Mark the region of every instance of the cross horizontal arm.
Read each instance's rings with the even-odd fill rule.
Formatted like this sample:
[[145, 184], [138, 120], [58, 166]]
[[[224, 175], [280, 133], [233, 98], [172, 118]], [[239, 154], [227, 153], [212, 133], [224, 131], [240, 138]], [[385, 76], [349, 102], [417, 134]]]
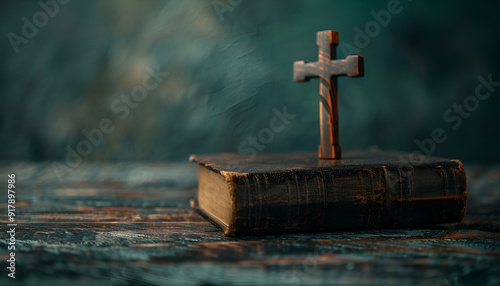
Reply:
[[356, 77], [364, 75], [364, 57], [356, 55], [354, 56], [347, 56], [346, 59], [330, 61], [328, 65], [328, 69], [330, 72], [330, 76], [346, 75], [350, 77]]
[[299, 82], [307, 81], [312, 77], [318, 77], [319, 75], [319, 71], [317, 68], [318, 62], [311, 63], [307, 63], [303, 61], [298, 61], [294, 62], [294, 81]]
[[317, 62], [307, 63], [303, 61], [298, 61], [294, 62], [294, 81], [298, 82], [307, 81], [312, 77], [322, 77], [328, 79], [333, 76], [348, 75], [346, 76], [352, 77], [363, 76], [364, 72], [364, 57], [355, 55], [357, 56], [347, 56], [347, 58], [342, 60], [337, 60], [329, 61], [324, 64], [321, 62]]

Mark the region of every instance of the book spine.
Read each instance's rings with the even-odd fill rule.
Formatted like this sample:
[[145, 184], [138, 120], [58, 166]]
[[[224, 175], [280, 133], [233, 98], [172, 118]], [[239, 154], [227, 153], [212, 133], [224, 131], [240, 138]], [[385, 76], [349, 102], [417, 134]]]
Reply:
[[465, 213], [467, 196], [465, 172], [462, 163], [458, 161], [447, 161], [442, 164], [411, 166], [380, 166], [362, 169], [334, 169], [318, 171], [285, 172], [260, 174], [250, 174], [231, 178], [233, 202], [233, 216], [226, 234], [234, 236], [248, 234], [281, 233], [303, 231], [329, 231], [346, 229], [373, 228], [413, 227], [456, 222], [461, 221]]

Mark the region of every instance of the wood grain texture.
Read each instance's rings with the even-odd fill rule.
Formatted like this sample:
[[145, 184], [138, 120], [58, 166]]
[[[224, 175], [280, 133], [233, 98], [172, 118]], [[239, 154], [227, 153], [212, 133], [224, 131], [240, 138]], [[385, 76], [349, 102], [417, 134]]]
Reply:
[[[500, 278], [500, 166], [467, 166], [469, 196], [467, 213], [462, 223], [422, 229], [351, 231], [314, 234], [274, 235], [259, 237], [233, 238], [223, 236], [219, 230], [189, 208], [189, 200], [195, 198], [197, 181], [197, 168], [195, 164], [162, 164], [158, 163], [116, 164], [82, 164], [62, 182], [58, 181], [49, 163], [30, 163], [14, 162], [0, 164], [0, 178], [6, 178], [7, 173], [16, 173], [18, 197], [18, 230], [17, 235], [18, 278], [14, 281], [7, 277], [4, 269], [0, 278], [0, 285], [260, 285], [321, 285], [330, 284], [355, 285], [498, 285]], [[0, 258], [4, 261], [8, 256], [4, 238], [0, 242]], [[0, 231], [5, 234], [7, 220], [1, 216]], [[0, 197], [0, 207], [5, 210], [6, 196]]]
[[319, 47], [318, 58], [318, 62], [307, 63], [304, 61], [296, 61], [293, 66], [294, 70], [294, 81], [298, 82], [307, 81], [311, 78], [318, 77], [320, 81], [320, 125], [321, 142], [318, 152], [318, 157], [322, 159], [341, 159], [341, 148], [339, 142], [338, 119], [338, 84], [337, 77], [344, 75], [351, 77], [363, 76], [364, 72], [364, 58], [358, 55], [350, 56], [342, 60], [336, 60], [336, 46], [339, 42], [339, 37], [338, 32], [329, 30], [317, 32], [316, 43]]

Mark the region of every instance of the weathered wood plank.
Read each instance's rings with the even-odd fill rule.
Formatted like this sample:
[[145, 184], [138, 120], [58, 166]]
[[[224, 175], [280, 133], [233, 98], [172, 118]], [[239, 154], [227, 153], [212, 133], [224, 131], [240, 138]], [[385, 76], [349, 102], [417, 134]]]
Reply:
[[[500, 278], [500, 167], [467, 166], [469, 199], [466, 219], [460, 224], [437, 226], [427, 229], [380, 230], [235, 238], [224, 237], [219, 230], [189, 208], [188, 202], [196, 193], [196, 165], [192, 171], [188, 164], [87, 164], [60, 183], [53, 174], [49, 163], [1, 163], [0, 178], [11, 172], [16, 172], [18, 197], [17, 234], [18, 277], [14, 284], [3, 275], [0, 279], [2, 285], [180, 285], [247, 285], [264, 284], [321, 285], [333, 283], [345, 285], [499, 285]], [[6, 241], [1, 239], [0, 258], [5, 261], [8, 257]], [[3, 215], [0, 221], [0, 232], [5, 233], [7, 220]], [[0, 207], [5, 210], [6, 196], [0, 196]]]

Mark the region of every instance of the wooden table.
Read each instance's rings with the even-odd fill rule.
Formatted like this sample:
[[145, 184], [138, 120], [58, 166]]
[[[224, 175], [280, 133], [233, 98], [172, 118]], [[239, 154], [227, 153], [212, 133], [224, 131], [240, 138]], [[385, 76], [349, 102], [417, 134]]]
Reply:
[[[197, 184], [197, 168], [195, 164], [137, 163], [118, 163], [114, 164], [88, 163], [81, 165], [59, 182], [49, 163], [4, 163], [0, 164], [0, 177], [7, 183], [7, 173], [16, 173], [16, 217], [18, 225], [16, 232], [16, 280], [8, 278], [5, 267], [9, 254], [5, 239], [1, 240], [2, 275], [0, 285], [215, 285], [320, 285], [329, 284], [352, 285], [500, 285], [500, 166], [467, 166], [469, 202], [466, 217], [461, 224], [431, 227], [427, 229], [397, 229], [237, 238], [228, 238], [189, 207], [189, 200], [195, 197]], [[6, 216], [7, 190], [0, 197], [2, 208], [1, 231], [6, 238], [7, 222]]]

